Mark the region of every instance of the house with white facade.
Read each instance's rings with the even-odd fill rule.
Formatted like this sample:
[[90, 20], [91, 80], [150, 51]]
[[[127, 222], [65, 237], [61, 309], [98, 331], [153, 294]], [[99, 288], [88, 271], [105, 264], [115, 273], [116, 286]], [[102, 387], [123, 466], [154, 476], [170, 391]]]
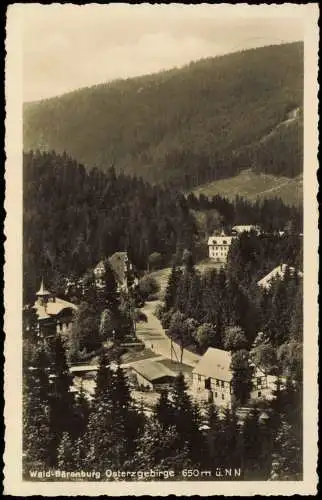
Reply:
[[223, 233], [219, 236], [210, 236], [208, 239], [209, 258], [216, 262], [226, 264], [229, 250], [234, 237], [232, 236], [227, 236]]
[[[231, 352], [210, 347], [201, 358], [193, 370], [192, 375], [192, 390], [198, 397], [203, 396], [205, 400], [209, 400], [209, 396], [212, 392], [212, 398], [216, 406], [226, 407], [230, 408], [232, 403], [232, 382], [233, 374], [230, 367], [232, 357]], [[276, 377], [267, 375], [264, 371], [255, 366], [253, 380], [253, 387], [251, 393], [250, 398], [254, 400], [259, 399], [272, 399], [275, 387]]]

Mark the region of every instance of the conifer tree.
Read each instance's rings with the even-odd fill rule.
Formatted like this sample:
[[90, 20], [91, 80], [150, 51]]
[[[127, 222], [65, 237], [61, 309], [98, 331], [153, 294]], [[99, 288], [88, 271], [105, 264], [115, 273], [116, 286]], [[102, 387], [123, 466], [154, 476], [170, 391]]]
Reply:
[[[244, 478], [248, 480], [257, 480], [264, 479], [265, 470], [263, 470], [262, 455], [263, 451], [262, 447], [267, 444], [264, 443], [259, 420], [259, 411], [255, 409], [248, 414], [244, 422], [242, 431], [243, 435], [243, 458]], [[266, 454], [268, 451], [266, 448]]]
[[193, 404], [187, 392], [187, 386], [183, 374], [179, 373], [175, 379], [171, 396], [173, 416], [173, 423], [179, 436], [181, 448], [186, 445], [189, 452], [189, 456], [195, 464], [200, 461], [205, 444], [204, 443], [203, 437], [199, 429], [200, 425], [200, 416], [197, 406]]
[[181, 270], [174, 265], [172, 268], [168, 281], [167, 286], [165, 292], [164, 300], [165, 306], [165, 310], [168, 311], [175, 306], [176, 302], [177, 292], [180, 280], [181, 274]]
[[224, 417], [221, 423], [220, 444], [220, 462], [223, 467], [233, 468], [237, 468], [241, 467], [242, 451], [241, 446], [241, 442], [240, 429], [236, 413], [234, 409], [231, 410], [227, 408], [224, 411]]
[[242, 405], [246, 403], [250, 397], [250, 393], [252, 389], [252, 380], [254, 368], [250, 364], [249, 359], [249, 355], [248, 351], [244, 350], [237, 350], [232, 356], [231, 365], [231, 369], [233, 373], [232, 382], [231, 381], [232, 387], [234, 403], [237, 405]]
[[55, 465], [57, 457], [57, 448], [64, 432], [72, 432], [74, 426], [75, 414], [73, 393], [70, 390], [72, 383], [72, 377], [70, 374], [66, 359], [64, 344], [59, 334], [53, 340], [50, 351], [52, 384], [50, 399], [50, 414], [52, 439], [50, 449], [51, 461]]
[[134, 443], [141, 428], [141, 420], [131, 403], [129, 391], [123, 371], [120, 367], [112, 371], [107, 355], [101, 357], [99, 369], [97, 375], [97, 380], [91, 414], [89, 419], [87, 440], [90, 447], [89, 456], [91, 464], [99, 470], [103, 470], [113, 467], [115, 468], [123, 466], [134, 449]]
[[188, 449], [186, 445], [182, 445], [180, 438], [174, 426], [163, 427], [159, 421], [152, 417], [147, 422], [143, 433], [138, 442], [137, 447], [133, 456], [129, 463], [130, 470], [151, 470], [166, 471], [173, 470], [178, 474], [185, 468], [191, 466], [191, 461]]
[[173, 414], [172, 407], [169, 400], [168, 396], [168, 392], [164, 389], [161, 393], [160, 397], [157, 402], [154, 409], [155, 417], [160, 424], [162, 426], [166, 428], [172, 424], [173, 420]]
[[24, 472], [30, 468], [35, 468], [40, 470], [50, 465], [49, 447], [51, 439], [51, 435], [49, 415], [49, 404], [48, 400], [49, 392], [49, 383], [48, 358], [43, 348], [40, 344], [37, 349], [33, 365], [26, 368], [24, 376], [23, 395], [23, 464]]

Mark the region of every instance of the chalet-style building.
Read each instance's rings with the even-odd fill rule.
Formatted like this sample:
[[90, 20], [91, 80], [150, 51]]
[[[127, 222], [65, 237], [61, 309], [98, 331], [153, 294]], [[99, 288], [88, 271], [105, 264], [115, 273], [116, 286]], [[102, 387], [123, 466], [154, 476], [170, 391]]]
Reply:
[[232, 227], [232, 233], [234, 236], [238, 236], [243, 233], [245, 232], [249, 232], [248, 233], [252, 231], [256, 232], [256, 234], [260, 234], [261, 230], [259, 226], [255, 225], [234, 225], [236, 226]]
[[[232, 382], [233, 374], [230, 367], [232, 355], [229, 351], [213, 348], [209, 348], [201, 358], [193, 370], [192, 375], [192, 388], [194, 393], [207, 399], [211, 393], [215, 405], [230, 408], [232, 401]], [[251, 394], [251, 399], [268, 399], [272, 398], [272, 392], [275, 388], [275, 383], [276, 377], [269, 376], [263, 371], [256, 367], [254, 371], [253, 384], [253, 388]]]
[[225, 264], [227, 262], [227, 258], [228, 254], [232, 241], [234, 237], [232, 236], [227, 236], [223, 233], [219, 236], [210, 236], [208, 240], [209, 258], [216, 262]]
[[33, 307], [35, 309], [37, 317], [39, 334], [44, 337], [54, 336], [58, 333], [67, 334], [70, 330], [73, 319], [74, 312], [78, 309], [76, 305], [72, 303], [54, 296], [53, 294], [46, 289], [42, 280], [40, 288], [36, 294], [37, 298]]
[[[275, 268], [269, 273], [267, 275], [257, 282], [257, 285], [262, 288], [267, 290], [270, 288], [273, 281], [279, 278], [279, 279], [283, 280], [287, 269], [288, 268], [289, 273], [294, 276], [295, 271], [294, 267], [290, 267], [285, 264], [281, 264]], [[298, 277], [303, 278], [303, 273], [300, 271], [298, 271]]]
[[[137, 276], [135, 274], [132, 263], [128, 260], [127, 252], [115, 252], [112, 256], [107, 259], [114, 273], [115, 279], [117, 283], [118, 289], [120, 291], [122, 290], [127, 291], [129, 286], [128, 281], [128, 277], [129, 273], [134, 273], [134, 284], [137, 284], [138, 280]], [[95, 281], [97, 288], [102, 288], [105, 286], [104, 279], [105, 269], [105, 265], [104, 261], [100, 261], [94, 269]]]

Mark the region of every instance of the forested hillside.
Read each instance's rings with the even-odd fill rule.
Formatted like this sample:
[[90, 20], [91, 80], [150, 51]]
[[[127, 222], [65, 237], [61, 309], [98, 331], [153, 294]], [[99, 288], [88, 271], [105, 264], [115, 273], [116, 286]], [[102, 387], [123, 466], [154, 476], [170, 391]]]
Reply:
[[[149, 184], [140, 179], [134, 179], [123, 174], [117, 176], [112, 166], [105, 174], [97, 169], [88, 170], [67, 156], [54, 153], [29, 152], [24, 155], [24, 226], [24, 282], [25, 300], [34, 294], [43, 274], [53, 291], [60, 276], [79, 276], [102, 259], [117, 251], [127, 250], [132, 261], [139, 269], [146, 269], [150, 254], [158, 252], [164, 265], [169, 265], [175, 260], [179, 261], [185, 248], [192, 251], [195, 259], [207, 255], [206, 237], [208, 232], [224, 228], [228, 229], [235, 224], [260, 224], [265, 231], [273, 232], [287, 226], [298, 232], [302, 230], [301, 212], [287, 207], [279, 200], [267, 200], [261, 204], [252, 204], [238, 197], [233, 203], [217, 195], [210, 200], [203, 196], [197, 197], [191, 194], [186, 198], [182, 193]], [[198, 214], [204, 214], [205, 220], [201, 228]]]
[[24, 108], [24, 146], [26, 150], [41, 147], [61, 153], [65, 151], [87, 167], [96, 166], [106, 172], [113, 163], [117, 172], [140, 176], [152, 183], [169, 183], [179, 189], [186, 189], [215, 180], [230, 177], [249, 167], [255, 171], [293, 177], [302, 173], [302, 157], [303, 43], [294, 43], [255, 49], [199, 61], [182, 68], [151, 75], [99, 85], [35, 103], [27, 103]]

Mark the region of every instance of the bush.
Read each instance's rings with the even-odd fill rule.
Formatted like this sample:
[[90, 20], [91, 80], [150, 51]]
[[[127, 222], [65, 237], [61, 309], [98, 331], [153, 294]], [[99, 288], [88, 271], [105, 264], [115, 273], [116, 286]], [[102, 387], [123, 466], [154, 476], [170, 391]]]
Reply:
[[159, 285], [155, 278], [151, 277], [153, 276], [145, 276], [139, 281], [138, 286], [138, 292], [141, 298], [145, 301], [147, 300], [149, 296], [152, 296], [156, 294], [160, 289]]
[[154, 315], [160, 320], [161, 320], [163, 315], [165, 311], [165, 308], [163, 304], [159, 303], [155, 308], [154, 311]]

